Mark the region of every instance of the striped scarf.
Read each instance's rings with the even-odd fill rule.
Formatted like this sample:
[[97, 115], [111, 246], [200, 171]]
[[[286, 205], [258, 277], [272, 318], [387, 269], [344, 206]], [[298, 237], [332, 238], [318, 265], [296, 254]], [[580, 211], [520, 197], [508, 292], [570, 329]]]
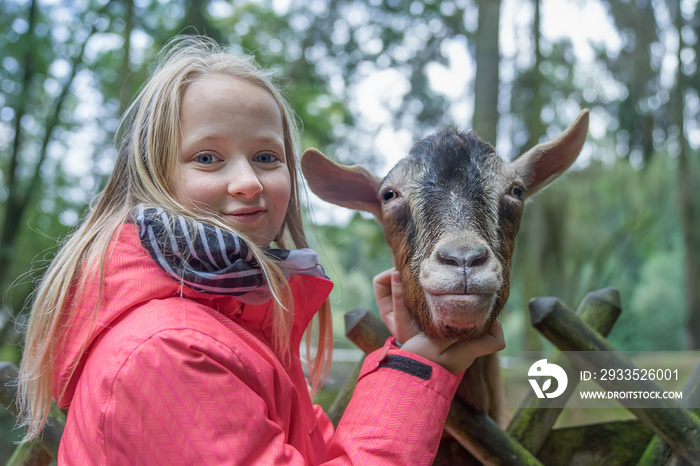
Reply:
[[[232, 295], [244, 303], [258, 304], [270, 298], [270, 294], [260, 267], [246, 244], [238, 235], [215, 226], [195, 221], [190, 218], [174, 214], [163, 209], [138, 205], [131, 214], [139, 227], [139, 236], [141, 243], [158, 265], [169, 275], [196, 290], [207, 293]], [[285, 275], [299, 274], [328, 278], [318, 263], [315, 251], [307, 248], [298, 250], [267, 249], [263, 252], [269, 257], [280, 261]]]

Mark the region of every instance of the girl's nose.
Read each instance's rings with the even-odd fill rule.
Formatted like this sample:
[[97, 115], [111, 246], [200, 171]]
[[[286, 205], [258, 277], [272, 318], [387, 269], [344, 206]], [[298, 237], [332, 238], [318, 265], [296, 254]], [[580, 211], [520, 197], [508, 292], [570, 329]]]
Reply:
[[251, 165], [247, 163], [238, 163], [234, 168], [231, 173], [228, 185], [228, 191], [231, 196], [242, 197], [246, 199], [250, 199], [259, 194], [263, 191], [263, 187], [255, 171]]

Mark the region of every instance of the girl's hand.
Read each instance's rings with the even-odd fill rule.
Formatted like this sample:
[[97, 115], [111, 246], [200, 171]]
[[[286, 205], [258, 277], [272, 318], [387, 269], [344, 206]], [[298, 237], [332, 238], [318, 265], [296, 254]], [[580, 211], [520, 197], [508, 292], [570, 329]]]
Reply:
[[385, 323], [399, 345], [401, 345], [413, 337], [421, 332], [408, 310], [404, 302], [402, 291], [402, 286], [399, 272], [392, 268], [375, 276], [373, 282], [374, 293], [377, 301], [380, 314]]
[[495, 321], [484, 335], [478, 339], [462, 341], [457, 340], [443, 341], [432, 339], [419, 330], [408, 310], [403, 299], [402, 288], [399, 273], [393, 268], [376, 275], [373, 282], [375, 297], [377, 301], [380, 314], [385, 323], [398, 342], [402, 344], [401, 349], [417, 354], [444, 367], [451, 372], [456, 374], [468, 368], [476, 358], [501, 350], [505, 347], [503, 332], [500, 322]]

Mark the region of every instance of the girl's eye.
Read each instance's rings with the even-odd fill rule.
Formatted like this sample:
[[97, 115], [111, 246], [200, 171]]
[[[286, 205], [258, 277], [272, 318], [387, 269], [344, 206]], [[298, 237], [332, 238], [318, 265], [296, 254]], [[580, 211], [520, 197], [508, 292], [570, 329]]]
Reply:
[[272, 163], [280, 159], [275, 155], [271, 153], [264, 153], [256, 156], [255, 155], [254, 161], [259, 162], [265, 164]]
[[515, 185], [511, 187], [510, 194], [515, 197], [521, 200], [524, 194], [524, 189], [519, 186]]
[[202, 164], [209, 164], [213, 163], [218, 160], [217, 159], [214, 155], [204, 153], [206, 154], [200, 154], [195, 157], [195, 161]]
[[385, 202], [389, 201], [398, 197], [398, 193], [395, 191], [390, 189], [386, 191], [383, 193], [382, 198]]

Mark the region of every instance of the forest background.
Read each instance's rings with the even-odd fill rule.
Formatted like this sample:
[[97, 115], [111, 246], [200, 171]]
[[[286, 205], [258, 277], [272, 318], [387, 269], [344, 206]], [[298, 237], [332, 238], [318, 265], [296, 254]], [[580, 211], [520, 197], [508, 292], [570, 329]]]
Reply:
[[[228, 46], [254, 55], [260, 64], [273, 70], [303, 123], [303, 147], [317, 146], [344, 164], [359, 163], [381, 174], [419, 138], [444, 125], [474, 129], [508, 160], [566, 128], [581, 108], [591, 109], [591, 130], [583, 154], [570, 172], [527, 206], [513, 264], [511, 297], [502, 315], [508, 352], [542, 350], [548, 346], [530, 327], [526, 304], [533, 296], [556, 296], [573, 307], [591, 290], [609, 286], [619, 288], [624, 311], [608, 339], [621, 351], [700, 349], [700, 197], [696, 190], [700, 184], [700, 72], [696, 64], [700, 46], [700, 3], [696, 0], [475, 0], [415, 1], [397, 0], [173, 1], [151, 0], [1, 0], [0, 11], [0, 360], [19, 363], [23, 326], [32, 289], [55, 252], [57, 243], [76, 226], [111, 170], [116, 155], [113, 140], [119, 117], [151, 70], [156, 52], [177, 34], [205, 34]], [[371, 277], [392, 265], [379, 225], [370, 217], [326, 206], [309, 194], [307, 234], [337, 286], [332, 294], [336, 348], [352, 347], [343, 337], [343, 312], [360, 307], [375, 309]], [[583, 54], [572, 37], [548, 35], [544, 24], [564, 20], [585, 21], [590, 7], [601, 11], [600, 21], [580, 24], [591, 32]], [[12, 418], [0, 412], [0, 460], [12, 447]]]

